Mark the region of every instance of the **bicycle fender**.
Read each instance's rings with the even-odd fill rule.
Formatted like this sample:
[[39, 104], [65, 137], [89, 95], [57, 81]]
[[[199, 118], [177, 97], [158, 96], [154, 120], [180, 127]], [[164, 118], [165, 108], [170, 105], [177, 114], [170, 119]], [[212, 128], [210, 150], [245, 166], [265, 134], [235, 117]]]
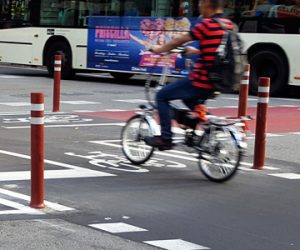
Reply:
[[244, 149], [248, 148], [247, 147], [247, 143], [244, 141], [244, 137], [242, 133], [243, 132], [238, 131], [238, 129], [234, 126], [228, 126], [227, 128], [233, 136], [239, 148]]
[[156, 136], [160, 135], [160, 129], [156, 121], [152, 116], [147, 115], [143, 118], [149, 123], [152, 135]]

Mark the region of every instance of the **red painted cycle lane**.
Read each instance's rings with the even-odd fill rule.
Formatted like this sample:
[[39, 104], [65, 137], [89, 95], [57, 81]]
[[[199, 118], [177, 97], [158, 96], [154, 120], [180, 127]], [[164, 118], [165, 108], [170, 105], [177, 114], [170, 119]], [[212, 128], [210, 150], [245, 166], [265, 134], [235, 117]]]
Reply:
[[[269, 107], [268, 111], [267, 120], [267, 133], [279, 133], [300, 132], [300, 106], [290, 107], [275, 106], [273, 107]], [[92, 112], [80, 113], [81, 115], [102, 118], [120, 121], [125, 121], [138, 111], [102, 111], [100, 112]], [[208, 108], [209, 112], [215, 115], [222, 116], [226, 116], [235, 117], [237, 114], [237, 108], [228, 108]], [[250, 131], [255, 132], [255, 127], [256, 123], [255, 119], [256, 115], [256, 108], [249, 106], [247, 115], [251, 115], [255, 120], [249, 121], [248, 120], [248, 124]]]

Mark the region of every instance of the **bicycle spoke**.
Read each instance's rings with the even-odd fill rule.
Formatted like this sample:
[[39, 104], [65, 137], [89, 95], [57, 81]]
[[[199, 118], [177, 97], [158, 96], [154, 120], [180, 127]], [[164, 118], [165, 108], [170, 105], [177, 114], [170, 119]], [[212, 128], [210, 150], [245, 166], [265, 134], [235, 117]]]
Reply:
[[224, 181], [232, 177], [236, 171], [239, 164], [241, 153], [237, 145], [230, 132], [223, 129], [219, 129], [221, 130], [216, 130], [212, 133], [210, 133], [206, 148], [204, 151], [200, 151], [199, 164], [200, 169], [203, 173], [206, 176], [211, 180], [219, 182]]
[[135, 164], [140, 164], [144, 162], [149, 159], [152, 154], [154, 149], [150, 146], [146, 145], [142, 138], [146, 136], [151, 135], [150, 125], [144, 120], [139, 116], [135, 116], [128, 121], [124, 128], [122, 132], [122, 150], [128, 160]]

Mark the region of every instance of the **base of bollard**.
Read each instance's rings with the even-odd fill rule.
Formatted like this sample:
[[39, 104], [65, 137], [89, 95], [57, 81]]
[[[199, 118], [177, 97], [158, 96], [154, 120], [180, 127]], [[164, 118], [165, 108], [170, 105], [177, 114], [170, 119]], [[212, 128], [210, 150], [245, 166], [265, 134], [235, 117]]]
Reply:
[[45, 208], [45, 207], [44, 203], [35, 204], [31, 202], [29, 206], [32, 208], [40, 209]]
[[253, 169], [259, 170], [263, 170], [264, 166], [253, 166]]

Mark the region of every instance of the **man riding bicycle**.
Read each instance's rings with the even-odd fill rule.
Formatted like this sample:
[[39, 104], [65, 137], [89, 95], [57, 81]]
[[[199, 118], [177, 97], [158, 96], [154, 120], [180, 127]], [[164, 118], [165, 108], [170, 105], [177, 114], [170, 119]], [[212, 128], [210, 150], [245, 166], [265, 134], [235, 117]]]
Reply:
[[224, 0], [199, 0], [199, 10], [202, 16], [198, 23], [193, 27], [189, 33], [178, 36], [173, 39], [163, 46], [153, 45], [148, 50], [154, 53], [162, 53], [167, 52], [190, 41], [198, 40], [201, 46], [200, 50], [190, 46], [185, 47], [186, 51], [186, 54], [198, 54], [199, 56], [194, 67], [193, 71], [188, 77], [179, 79], [174, 82], [164, 87], [157, 93], [156, 98], [157, 107], [159, 115], [161, 127], [161, 136], [145, 137], [145, 142], [151, 146], [157, 147], [161, 150], [167, 150], [172, 148], [172, 134], [171, 127], [170, 106], [169, 102], [173, 100], [181, 100], [193, 111], [194, 107], [199, 104], [199, 100], [202, 100], [203, 102], [211, 96], [215, 90], [213, 83], [209, 82], [207, 68], [212, 65], [216, 57], [216, 51], [221, 42], [225, 31], [215, 19], [219, 19], [226, 28], [232, 30], [234, 26], [230, 20], [223, 17], [223, 10]]

